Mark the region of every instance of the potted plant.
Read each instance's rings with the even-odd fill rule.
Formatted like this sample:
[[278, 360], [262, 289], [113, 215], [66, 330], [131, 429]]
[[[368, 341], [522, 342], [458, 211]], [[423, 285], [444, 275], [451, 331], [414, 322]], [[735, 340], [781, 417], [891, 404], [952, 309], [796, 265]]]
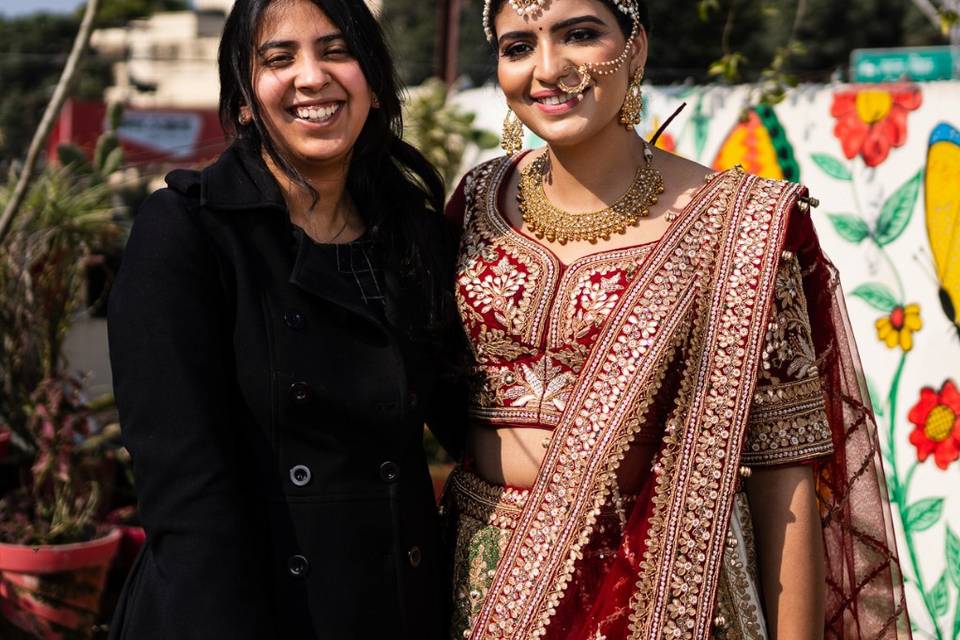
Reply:
[[[48, 166], [33, 184], [13, 228], [0, 245], [0, 423], [10, 434], [9, 458], [19, 469], [17, 486], [5, 489], [0, 502], [0, 613], [6, 621], [38, 638], [89, 637], [97, 615], [104, 576], [121, 538], [118, 530], [98, 525], [103, 494], [109, 493], [111, 468], [104, 466], [107, 436], [82, 393], [80, 381], [67, 374], [62, 345], [73, 320], [85, 308], [85, 273], [92, 254], [122, 242], [126, 226], [105, 178], [118, 168], [122, 159], [113, 130], [99, 140], [92, 164], [68, 149], [62, 152], [63, 167]], [[10, 195], [12, 181], [0, 189], [0, 203]]]
[[89, 464], [82, 445], [95, 429], [95, 422], [83, 397], [79, 382], [70, 378], [49, 378], [42, 381], [33, 395], [28, 422], [28, 430], [37, 448], [27, 483], [0, 501], [0, 613], [15, 626], [42, 638], [82, 637], [92, 628], [99, 610], [99, 600], [108, 569], [120, 543], [121, 533], [117, 528], [99, 528], [95, 520], [100, 502], [101, 483], [97, 477], [97, 466]]

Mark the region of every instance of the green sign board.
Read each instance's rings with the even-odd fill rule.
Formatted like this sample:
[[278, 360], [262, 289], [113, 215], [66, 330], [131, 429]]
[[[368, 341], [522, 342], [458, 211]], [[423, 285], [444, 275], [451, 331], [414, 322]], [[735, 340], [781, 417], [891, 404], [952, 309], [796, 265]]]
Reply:
[[851, 53], [851, 81], [864, 83], [887, 82], [902, 80], [923, 81], [948, 80], [960, 78], [960, 47], [945, 46], [887, 49], [857, 49]]

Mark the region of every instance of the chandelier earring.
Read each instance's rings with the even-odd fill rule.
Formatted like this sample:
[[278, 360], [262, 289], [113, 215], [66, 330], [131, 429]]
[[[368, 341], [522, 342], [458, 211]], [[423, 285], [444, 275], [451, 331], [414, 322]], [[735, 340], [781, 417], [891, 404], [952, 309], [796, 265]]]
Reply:
[[519, 118], [509, 107], [503, 123], [503, 128], [501, 138], [501, 146], [509, 158], [521, 150], [523, 145], [523, 125]]
[[643, 105], [642, 84], [644, 73], [643, 68], [639, 68], [632, 76], [629, 83], [624, 101], [620, 111], [620, 122], [629, 130], [631, 130], [641, 123], [643, 115]]

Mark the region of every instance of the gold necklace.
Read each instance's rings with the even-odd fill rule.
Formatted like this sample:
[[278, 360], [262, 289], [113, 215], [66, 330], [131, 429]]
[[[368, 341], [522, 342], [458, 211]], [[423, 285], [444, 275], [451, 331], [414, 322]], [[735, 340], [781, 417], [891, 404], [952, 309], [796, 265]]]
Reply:
[[653, 164], [653, 153], [645, 144], [644, 149], [644, 162], [637, 170], [633, 180], [626, 193], [609, 207], [598, 211], [588, 212], [571, 212], [563, 210], [550, 203], [544, 190], [544, 179], [548, 170], [547, 153], [543, 153], [521, 171], [518, 195], [519, 210], [526, 225], [537, 238], [564, 244], [570, 241], [585, 240], [595, 244], [599, 239], [608, 240], [614, 233], [621, 234], [649, 215], [649, 207], [658, 202], [658, 196], [665, 191], [662, 176]]

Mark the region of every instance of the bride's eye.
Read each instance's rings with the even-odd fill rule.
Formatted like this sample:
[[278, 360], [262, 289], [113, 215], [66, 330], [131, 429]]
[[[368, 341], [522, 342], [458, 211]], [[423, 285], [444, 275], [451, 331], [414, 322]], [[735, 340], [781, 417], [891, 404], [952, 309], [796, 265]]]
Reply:
[[513, 59], [519, 58], [532, 51], [532, 47], [528, 44], [524, 42], [517, 42], [504, 46], [501, 51], [501, 56]]
[[568, 42], [592, 42], [599, 38], [601, 34], [597, 31], [593, 29], [585, 28], [580, 27], [572, 30], [568, 33], [566, 38]]

